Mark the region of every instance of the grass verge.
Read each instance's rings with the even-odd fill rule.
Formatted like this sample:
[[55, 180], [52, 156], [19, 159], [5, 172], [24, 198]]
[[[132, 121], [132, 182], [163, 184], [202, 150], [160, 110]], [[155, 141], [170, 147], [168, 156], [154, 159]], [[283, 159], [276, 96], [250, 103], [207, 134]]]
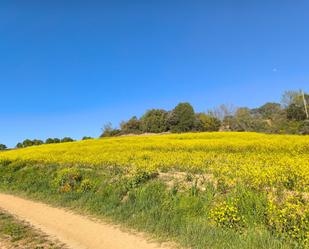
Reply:
[[176, 241], [179, 245], [196, 249], [226, 249], [272, 249], [305, 248], [306, 244], [302, 240], [294, 239], [284, 233], [280, 234], [270, 226], [268, 214], [268, 201], [266, 195], [239, 185], [235, 189], [219, 188], [208, 182], [203, 183], [203, 189], [196, 182], [193, 174], [179, 181], [169, 182], [164, 181], [157, 172], [141, 172], [128, 173], [124, 168], [110, 167], [101, 168], [73, 167], [65, 167], [53, 164], [47, 165], [16, 161], [15, 162], [3, 161], [0, 166], [0, 187], [1, 191], [13, 193], [44, 201], [52, 204], [71, 208], [83, 213], [110, 219], [114, 222], [119, 223], [138, 230], [147, 232], [159, 239]]

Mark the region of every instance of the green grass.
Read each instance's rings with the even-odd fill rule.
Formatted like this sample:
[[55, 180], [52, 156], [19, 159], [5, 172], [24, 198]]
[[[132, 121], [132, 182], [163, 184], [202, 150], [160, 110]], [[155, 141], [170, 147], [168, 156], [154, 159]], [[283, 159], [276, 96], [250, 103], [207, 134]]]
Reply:
[[[128, 175], [126, 171], [116, 167], [104, 168], [89, 168], [85, 167], [73, 168], [64, 168], [58, 165], [43, 165], [20, 162], [3, 162], [0, 166], [0, 191], [26, 196], [33, 199], [38, 199], [52, 204], [71, 208], [79, 212], [107, 219], [141, 231], [145, 231], [161, 240], [172, 240], [183, 246], [198, 249], [206, 248], [213, 249], [273, 249], [304, 248], [304, 246], [292, 240], [278, 236], [266, 225], [266, 197], [258, 192], [239, 186], [233, 190], [221, 192], [210, 184], [205, 183], [203, 192], [196, 186], [193, 175], [185, 179], [187, 188], [181, 188], [176, 184], [170, 187], [156, 174], [148, 174], [144, 172], [138, 172], [133, 175]], [[226, 222], [216, 222], [210, 217], [216, 203], [226, 201], [227, 208], [236, 204], [237, 211], [228, 211], [222, 214]], [[240, 220], [234, 221], [232, 215], [236, 215]]]

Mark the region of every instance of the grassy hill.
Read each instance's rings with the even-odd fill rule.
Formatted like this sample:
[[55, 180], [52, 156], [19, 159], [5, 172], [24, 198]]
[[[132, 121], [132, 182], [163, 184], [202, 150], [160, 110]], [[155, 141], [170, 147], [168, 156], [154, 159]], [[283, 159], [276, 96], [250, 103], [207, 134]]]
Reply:
[[309, 227], [309, 136], [271, 135], [252, 133], [189, 133], [148, 136], [130, 136], [88, 140], [76, 142], [35, 146], [22, 149], [0, 152], [0, 188], [4, 191], [9, 191], [56, 204], [70, 207], [80, 211], [110, 218], [114, 221], [148, 232], [164, 239], [173, 239], [182, 245], [197, 248], [302, 248], [308, 247]]

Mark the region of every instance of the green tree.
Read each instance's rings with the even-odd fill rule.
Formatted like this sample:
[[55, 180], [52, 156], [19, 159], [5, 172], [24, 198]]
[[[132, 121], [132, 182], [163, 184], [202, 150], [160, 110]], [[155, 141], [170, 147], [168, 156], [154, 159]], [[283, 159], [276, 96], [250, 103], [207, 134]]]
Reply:
[[287, 119], [292, 120], [301, 121], [306, 119], [306, 114], [303, 106], [299, 105], [295, 103], [291, 103], [286, 109]]
[[107, 137], [116, 136], [120, 134], [121, 134], [122, 131], [118, 129], [113, 128], [111, 123], [110, 122], [106, 124], [105, 124], [103, 129], [102, 129], [103, 131], [101, 135], [99, 136], [102, 137]]
[[84, 140], [86, 140], [93, 139], [93, 138], [89, 136], [85, 136], [81, 139]]
[[3, 144], [0, 144], [0, 150], [6, 150], [7, 148], [7, 146]]
[[50, 144], [54, 143], [54, 139], [52, 138], [48, 138], [45, 140], [45, 144]]
[[283, 111], [281, 106], [279, 103], [269, 102], [267, 103], [256, 109], [255, 109], [257, 113], [261, 115], [262, 118], [267, 119], [273, 120], [274, 119], [279, 115], [281, 115]]
[[190, 103], [185, 102], [187, 103], [179, 103], [173, 110], [169, 115], [168, 119], [168, 123], [171, 131], [174, 132], [186, 132], [194, 130], [195, 120], [196, 122], [194, 110]]
[[205, 114], [206, 113], [197, 113], [196, 116], [196, 120], [195, 129], [198, 131], [218, 131], [221, 125], [221, 121], [217, 118], [213, 116]]
[[71, 142], [75, 141], [71, 138], [69, 137], [65, 137], [62, 139], [61, 140], [62, 144], [64, 142]]
[[45, 143], [48, 144], [56, 143], [60, 143], [62, 141], [58, 138], [49, 138], [45, 140]]
[[237, 109], [234, 116], [229, 116], [224, 120], [224, 124], [228, 126], [230, 130], [235, 131], [264, 131], [266, 130], [267, 122], [259, 117], [257, 116], [252, 115], [251, 111], [249, 108], [243, 107]]
[[17, 142], [16, 148], [23, 148], [23, 144], [19, 142], [18, 144]]
[[32, 144], [35, 145], [42, 145], [44, 142], [42, 140], [34, 139], [33, 141], [32, 139]]
[[160, 109], [151, 109], [153, 110], [149, 110], [142, 116], [141, 121], [141, 129], [143, 132], [147, 132], [158, 133], [167, 131], [168, 127], [167, 124], [167, 120], [168, 112], [164, 110]]
[[282, 103], [286, 110], [287, 119], [289, 120], [293, 120], [300, 121], [304, 120], [307, 118], [306, 116], [304, 99], [307, 104], [307, 109], [309, 109], [309, 95], [305, 93], [304, 94], [304, 98], [303, 96], [301, 92], [295, 91], [287, 91], [283, 94], [282, 99]]
[[60, 143], [62, 141], [58, 138], [54, 138], [54, 143]]
[[23, 147], [27, 147], [32, 146], [34, 145], [32, 140], [28, 139], [25, 139], [22, 143]]
[[135, 116], [134, 116], [126, 122], [122, 122], [120, 125], [121, 127], [121, 131], [126, 134], [132, 133], [137, 134], [141, 133], [142, 132], [141, 127], [141, 123], [139, 119]]

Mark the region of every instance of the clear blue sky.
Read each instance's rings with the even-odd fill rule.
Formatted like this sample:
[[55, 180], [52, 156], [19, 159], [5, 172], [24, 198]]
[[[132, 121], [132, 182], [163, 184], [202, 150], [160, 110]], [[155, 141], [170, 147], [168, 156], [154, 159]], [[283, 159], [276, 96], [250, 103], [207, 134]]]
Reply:
[[0, 117], [0, 142], [12, 146], [26, 138], [40, 138], [70, 136], [77, 139], [85, 135], [98, 136], [104, 123], [110, 121], [115, 125], [133, 115], [141, 115], [145, 110], [153, 107], [171, 109], [180, 101], [190, 101], [197, 111], [203, 111], [223, 103], [232, 103], [237, 106], [256, 107], [267, 101], [280, 101], [280, 96], [284, 90], [301, 88], [309, 92], [309, 1], [302, 0], [196, 1], [166, 0], [148, 1], [144, 0], [120, 1], [62, 1], [58, 0], [48, 1], [28, 1], [1, 0], [0, 5], [0, 78], [1, 94]]

